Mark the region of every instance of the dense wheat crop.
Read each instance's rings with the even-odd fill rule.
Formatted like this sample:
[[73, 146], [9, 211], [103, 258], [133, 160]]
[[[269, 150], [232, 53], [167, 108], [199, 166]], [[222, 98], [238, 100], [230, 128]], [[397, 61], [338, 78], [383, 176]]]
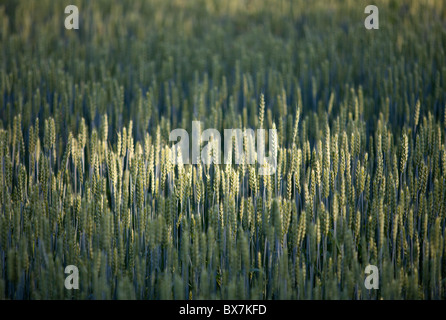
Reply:
[[[380, 14], [380, 30], [364, 29], [364, 3], [356, 1], [146, 1], [25, 1], [0, 1], [0, 299], [444, 299], [446, 295], [446, 7], [444, 1], [376, 1]], [[257, 165], [246, 161], [253, 153], [253, 140], [244, 139], [241, 163], [183, 164], [174, 164], [169, 133], [178, 127], [191, 131], [193, 121], [201, 121], [201, 129], [277, 129], [277, 136], [266, 141], [275, 153], [278, 168], [273, 175], [259, 175]], [[64, 7], [70, 3], [80, 7], [80, 30], [64, 29]], [[365, 289], [365, 267], [370, 264], [379, 267], [379, 290]], [[64, 288], [65, 266], [79, 267], [79, 290]]]

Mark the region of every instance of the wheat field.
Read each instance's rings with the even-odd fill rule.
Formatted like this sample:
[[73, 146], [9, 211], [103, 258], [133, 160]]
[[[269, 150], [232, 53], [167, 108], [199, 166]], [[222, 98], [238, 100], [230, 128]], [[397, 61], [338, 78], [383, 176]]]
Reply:
[[[135, 0], [109, 1], [24, 1], [0, 0], [0, 299], [374, 299], [446, 299], [446, 4], [441, 0], [377, 1], [380, 23], [378, 31], [364, 28], [364, 3], [351, 0], [338, 1], [230, 0], [225, 1]], [[266, 144], [276, 154], [277, 168], [273, 175], [259, 175], [258, 164], [246, 160], [253, 155], [253, 141], [244, 138], [241, 161], [188, 164], [173, 163], [169, 132], [179, 127], [191, 132], [192, 121], [201, 121], [202, 128], [276, 129], [278, 134]], [[64, 7], [69, 4], [79, 6], [80, 30], [64, 29]], [[376, 265], [379, 271], [379, 289], [365, 289], [364, 282], [367, 265]], [[64, 284], [68, 264], [79, 268], [79, 290], [67, 290]]]

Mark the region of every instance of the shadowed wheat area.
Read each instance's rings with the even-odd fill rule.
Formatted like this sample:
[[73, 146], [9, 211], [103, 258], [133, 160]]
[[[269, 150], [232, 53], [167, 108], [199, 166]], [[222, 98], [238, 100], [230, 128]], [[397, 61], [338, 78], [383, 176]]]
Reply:
[[[367, 30], [364, 26], [366, 2], [349, 0], [339, 1], [232, 0], [222, 1], [138, 1], [22, 1], [0, 0], [0, 299], [446, 299], [446, 4], [442, 0], [375, 1], [379, 11], [379, 30]], [[217, 141], [201, 141], [200, 150], [211, 144], [212, 163], [174, 163], [169, 133], [181, 127], [192, 137], [192, 121], [201, 121], [201, 130], [214, 128], [223, 134], [224, 129], [277, 129], [277, 134], [265, 141], [278, 166], [272, 175], [260, 175], [253, 139], [243, 138], [243, 153], [232, 152], [229, 165], [216, 157]], [[64, 29], [65, 7], [71, 3], [79, 8], [79, 30]], [[65, 289], [65, 268], [71, 264], [79, 268], [79, 290]], [[366, 266], [375, 265], [379, 271], [379, 289], [365, 289]]]

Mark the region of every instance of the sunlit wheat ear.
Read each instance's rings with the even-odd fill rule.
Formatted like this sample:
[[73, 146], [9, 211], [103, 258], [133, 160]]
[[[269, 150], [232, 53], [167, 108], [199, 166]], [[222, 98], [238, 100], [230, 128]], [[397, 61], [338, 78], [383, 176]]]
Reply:
[[259, 114], [258, 119], [259, 123], [258, 127], [261, 129], [263, 128], [264, 116], [265, 106], [265, 102], [263, 93], [261, 93], [260, 98], [259, 110]]
[[415, 106], [414, 119], [414, 123], [415, 127], [417, 127], [419, 122], [420, 110], [420, 102], [419, 98], [416, 102]]
[[408, 138], [406, 134], [403, 134], [403, 136], [401, 142], [401, 150], [400, 167], [400, 171], [401, 173], [405, 170], [408, 157]]

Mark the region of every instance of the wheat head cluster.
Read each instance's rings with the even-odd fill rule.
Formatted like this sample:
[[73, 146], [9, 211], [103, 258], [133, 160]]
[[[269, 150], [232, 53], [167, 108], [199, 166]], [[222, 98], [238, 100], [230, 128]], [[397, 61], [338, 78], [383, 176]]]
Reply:
[[[444, 299], [446, 295], [446, 60], [446, 4], [442, 1], [375, 1], [380, 10], [380, 30], [365, 30], [363, 6], [356, 1], [251, 1], [160, 1], [72, 1], [80, 10], [80, 30], [64, 30], [64, 1], [4, 1], [0, 3], [0, 299]], [[277, 129], [277, 136], [266, 142], [277, 155], [277, 170], [271, 175], [259, 175], [256, 164], [237, 163], [172, 164], [169, 131], [180, 127], [190, 132], [192, 121], [202, 121], [202, 128]], [[364, 288], [365, 267], [372, 264], [379, 268], [379, 290]], [[79, 267], [79, 290], [67, 290], [64, 286], [66, 265]], [[244, 138], [244, 158], [255, 148]]]

